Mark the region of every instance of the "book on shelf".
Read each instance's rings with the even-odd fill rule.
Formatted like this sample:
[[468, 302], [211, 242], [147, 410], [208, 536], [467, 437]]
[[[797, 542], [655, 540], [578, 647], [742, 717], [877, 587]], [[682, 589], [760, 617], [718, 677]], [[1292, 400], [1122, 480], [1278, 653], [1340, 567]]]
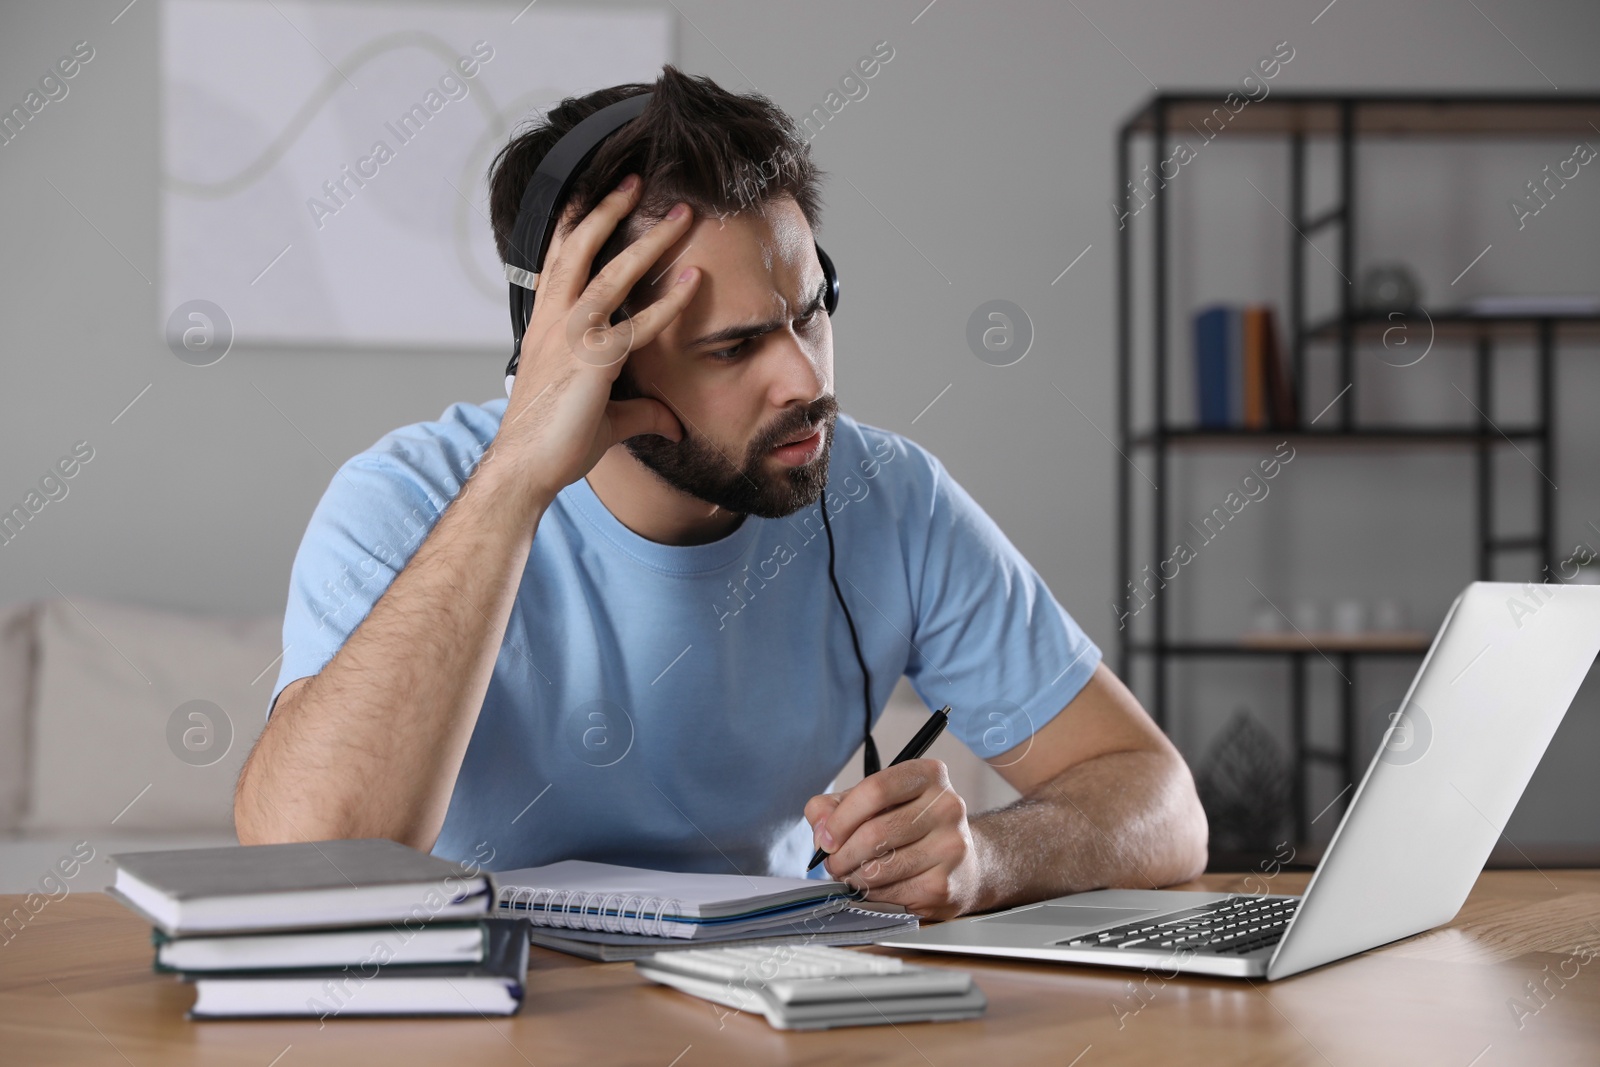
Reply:
[[1262, 304], [1245, 305], [1215, 304], [1197, 311], [1193, 320], [1196, 420], [1200, 428], [1258, 430], [1294, 427], [1297, 422], [1294, 386], [1278, 335], [1275, 314], [1270, 306]]
[[1194, 321], [1195, 353], [1195, 376], [1197, 403], [1197, 422], [1203, 429], [1222, 429], [1231, 425], [1229, 367], [1233, 347], [1230, 308], [1219, 305], [1204, 309], [1196, 314]]
[[1242, 309], [1242, 344], [1243, 410], [1242, 423], [1246, 429], [1258, 430], [1266, 428], [1266, 310], [1259, 306], [1249, 306]]
[[1261, 329], [1262, 340], [1267, 427], [1274, 429], [1293, 429], [1299, 427], [1300, 417], [1297, 394], [1292, 371], [1284, 347], [1281, 343], [1275, 314], [1271, 306], [1262, 306]]

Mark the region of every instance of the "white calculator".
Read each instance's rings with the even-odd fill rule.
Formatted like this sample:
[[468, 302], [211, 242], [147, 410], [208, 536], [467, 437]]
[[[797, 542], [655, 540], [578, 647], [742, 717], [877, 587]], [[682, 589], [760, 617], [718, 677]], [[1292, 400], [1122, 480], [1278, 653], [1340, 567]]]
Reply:
[[910, 965], [897, 958], [799, 942], [755, 946], [674, 950], [656, 953], [634, 961], [638, 971], [649, 979], [742, 1012], [761, 1013], [773, 1027], [783, 1029], [821, 1029], [841, 1026], [967, 1019], [983, 1015], [987, 1000], [967, 972]]

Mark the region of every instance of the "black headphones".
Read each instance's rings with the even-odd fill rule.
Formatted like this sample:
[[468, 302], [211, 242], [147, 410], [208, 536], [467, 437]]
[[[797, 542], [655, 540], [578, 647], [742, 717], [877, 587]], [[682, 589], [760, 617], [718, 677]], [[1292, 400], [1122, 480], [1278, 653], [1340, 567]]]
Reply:
[[[508, 246], [504, 272], [508, 282], [514, 341], [512, 356], [506, 368], [505, 389], [510, 394], [519, 361], [521, 344], [531, 316], [542, 264], [555, 230], [558, 212], [575, 179], [607, 137], [640, 114], [653, 96], [647, 91], [606, 106], [583, 119], [557, 141], [541, 161], [524, 192]], [[870, 732], [872, 723], [871, 682], [854, 622], [835, 576], [835, 545], [825, 495], [819, 505], [828, 542], [830, 583], [847, 622], [854, 652], [863, 677], [864, 719], [864, 776], [880, 771], [879, 755]], [[830, 257], [813, 242], [826, 280], [824, 307], [831, 316], [837, 309], [840, 290], [839, 276]], [[598, 255], [590, 270], [596, 273], [604, 264]]]

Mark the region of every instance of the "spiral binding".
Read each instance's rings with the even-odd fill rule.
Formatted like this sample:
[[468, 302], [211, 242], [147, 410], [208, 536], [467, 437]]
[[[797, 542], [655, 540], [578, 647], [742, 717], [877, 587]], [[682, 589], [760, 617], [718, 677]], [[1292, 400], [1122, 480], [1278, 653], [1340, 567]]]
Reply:
[[668, 936], [667, 927], [682, 911], [679, 899], [617, 892], [581, 891], [570, 889], [507, 886], [498, 889], [495, 908], [509, 912], [520, 911], [537, 925], [604, 932], [663, 937]]

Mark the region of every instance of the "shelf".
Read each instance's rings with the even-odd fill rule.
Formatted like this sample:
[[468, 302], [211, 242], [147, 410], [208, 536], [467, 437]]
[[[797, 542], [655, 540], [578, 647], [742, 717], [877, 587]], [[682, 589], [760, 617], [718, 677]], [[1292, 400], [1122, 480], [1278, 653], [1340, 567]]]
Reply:
[[[1222, 104], [1229, 93], [1244, 93], [1233, 89], [1171, 92], [1156, 94], [1123, 125], [1124, 132], [1153, 134], [1157, 107], [1165, 109], [1167, 130], [1174, 136], [1193, 138], [1219, 107], [1228, 120], [1223, 128], [1230, 135], [1279, 135], [1293, 133], [1336, 136], [1342, 132], [1342, 108], [1351, 104], [1355, 136], [1486, 136], [1548, 138], [1593, 135], [1591, 123], [1600, 127], [1600, 97], [1545, 93], [1482, 95], [1367, 93], [1310, 93], [1271, 89], [1266, 97], [1244, 105], [1234, 114]], [[1220, 123], [1213, 117], [1212, 130]]]
[[[1138, 223], [1117, 228], [1117, 451], [1134, 462], [1117, 464], [1118, 586], [1134, 590], [1143, 545], [1165, 545], [1180, 517], [1170, 496], [1175, 478], [1144, 475], [1145, 464], [1234, 450], [1253, 461], [1271, 455], [1281, 440], [1381, 470], [1397, 455], [1423, 448], [1473, 459], [1450, 474], [1470, 476], [1476, 576], [1486, 577], [1513, 552], [1555, 566], [1556, 486], [1540, 469], [1557, 462], [1558, 373], [1567, 356], [1587, 360], [1600, 338], [1600, 312], [1582, 301], [1540, 307], [1527, 298], [1564, 283], [1525, 276], [1523, 300], [1492, 303], [1445, 291], [1446, 306], [1395, 313], [1358, 311], [1349, 281], [1363, 277], [1362, 200], [1388, 191], [1364, 173], [1362, 144], [1376, 140], [1456, 147], [1475, 137], [1503, 152], [1508, 141], [1591, 142], [1600, 125], [1600, 94], [1299, 91], [1274, 86], [1257, 100], [1241, 103], [1244, 86], [1155, 92], [1119, 127], [1114, 192]], [[1203, 427], [1180, 395], [1193, 359], [1175, 297], [1186, 292], [1205, 257], [1175, 250], [1194, 235], [1188, 217], [1204, 215], [1205, 194], [1173, 200], [1151, 173], [1167, 174], [1184, 145], [1200, 147], [1214, 138], [1283, 150], [1288, 180], [1276, 208], [1288, 254], [1284, 281], [1285, 361], [1297, 391], [1299, 422], [1274, 428]], [[1166, 730], [1176, 697], [1198, 709], [1192, 687], [1179, 690], [1168, 668], [1176, 662], [1256, 663], [1284, 676], [1295, 840], [1309, 840], [1314, 815], [1311, 768], [1341, 764], [1345, 781], [1357, 780], [1367, 755], [1357, 750], [1362, 726], [1353, 683], [1377, 661], [1414, 666], [1430, 648], [1431, 636], [1417, 631], [1376, 634], [1225, 634], [1210, 638], [1175, 638], [1176, 621], [1158, 600], [1151, 625], [1119, 630], [1117, 641], [1122, 671], [1135, 675], [1156, 723]], [[1450, 422], [1405, 422], [1370, 408], [1370, 399], [1395, 380], [1376, 359], [1410, 365], [1438, 348], [1459, 385], [1431, 380], [1453, 404]], [[1491, 399], [1508, 361], [1519, 371], [1532, 407], [1511, 426], [1498, 421]], [[1326, 705], [1313, 694], [1332, 690], [1339, 742], [1324, 746], [1310, 742]], [[1531, 484], [1532, 515], [1501, 536], [1495, 533], [1502, 500], [1522, 502]], [[1509, 444], [1540, 463], [1500, 464]], [[1361, 538], [1348, 537], [1340, 550], [1359, 560]], [[1453, 233], [1448, 215], [1437, 243], [1443, 253]], [[1307, 385], [1335, 366], [1330, 388]], [[1469, 269], [1474, 247], [1450, 253]], [[1333, 663], [1341, 679], [1324, 679], [1323, 658]], [[1338, 276], [1333, 279], [1312, 256], [1322, 256]], [[1310, 243], [1314, 233], [1326, 236], [1326, 251]], [[1262, 177], [1277, 183], [1277, 162]], [[1479, 307], [1513, 314], [1474, 314]], [[1132, 607], [1127, 593], [1112, 604]]]
[[1423, 631], [1378, 631], [1361, 633], [1313, 632], [1306, 634], [1295, 632], [1276, 633], [1268, 632], [1246, 633], [1239, 638], [1239, 644], [1244, 647], [1282, 651], [1369, 652], [1411, 653], [1427, 651], [1433, 635]]
[[[1483, 336], [1501, 337], [1526, 333], [1535, 335], [1542, 324], [1549, 323], [1567, 340], [1600, 339], [1600, 315], [1481, 315], [1459, 310], [1415, 310], [1396, 314], [1401, 317], [1390, 318], [1388, 313], [1369, 313], [1352, 316], [1350, 320], [1357, 341], [1381, 342], [1388, 330], [1399, 328], [1419, 331], [1414, 341], [1419, 342], [1431, 321], [1434, 339], [1450, 341], [1475, 340]], [[1309, 325], [1302, 334], [1307, 340], [1336, 342], [1340, 337], [1340, 318], [1334, 317]]]
[[[1425, 653], [1432, 636], [1404, 634], [1371, 636], [1391, 638], [1387, 641], [1351, 639], [1353, 635], [1315, 635], [1315, 646], [1290, 633], [1287, 640], [1277, 643], [1249, 643], [1243, 638], [1232, 641], [1188, 641], [1168, 642], [1158, 647], [1154, 642], [1135, 642], [1129, 646], [1131, 651], [1141, 654], [1186, 657], [1247, 657], [1293, 655], [1323, 655], [1346, 654], [1388, 656], [1392, 655], [1405, 656]], [[1325, 644], [1320, 638], [1324, 636], [1329, 639]]]
[[[1498, 429], [1481, 430], [1476, 428], [1372, 426], [1350, 430], [1226, 429], [1185, 428], [1166, 430], [1162, 436], [1165, 444], [1172, 447], [1220, 445], [1259, 445], [1263, 442], [1289, 440], [1296, 444], [1361, 445], [1470, 445], [1483, 440], [1536, 440], [1543, 436], [1541, 428], [1528, 426], [1503, 426]], [[1131, 443], [1136, 448], [1152, 447], [1158, 442], [1153, 431], [1132, 436]]]
[[[1503, 838], [1494, 846], [1484, 867], [1488, 870], [1538, 870], [1583, 869], [1600, 867], [1600, 846], [1590, 843], [1534, 843], [1518, 846]], [[1283, 870], [1310, 871], [1315, 869], [1327, 847], [1324, 843], [1296, 842], [1291, 860], [1283, 861], [1277, 846], [1261, 848], [1255, 851], [1225, 850], [1213, 847], [1209, 852], [1207, 872], [1239, 872], [1259, 878], [1269, 863], [1278, 863]], [[1240, 891], [1249, 891], [1256, 883], [1241, 885]], [[1342, 815], [1347, 799], [1335, 812]]]

